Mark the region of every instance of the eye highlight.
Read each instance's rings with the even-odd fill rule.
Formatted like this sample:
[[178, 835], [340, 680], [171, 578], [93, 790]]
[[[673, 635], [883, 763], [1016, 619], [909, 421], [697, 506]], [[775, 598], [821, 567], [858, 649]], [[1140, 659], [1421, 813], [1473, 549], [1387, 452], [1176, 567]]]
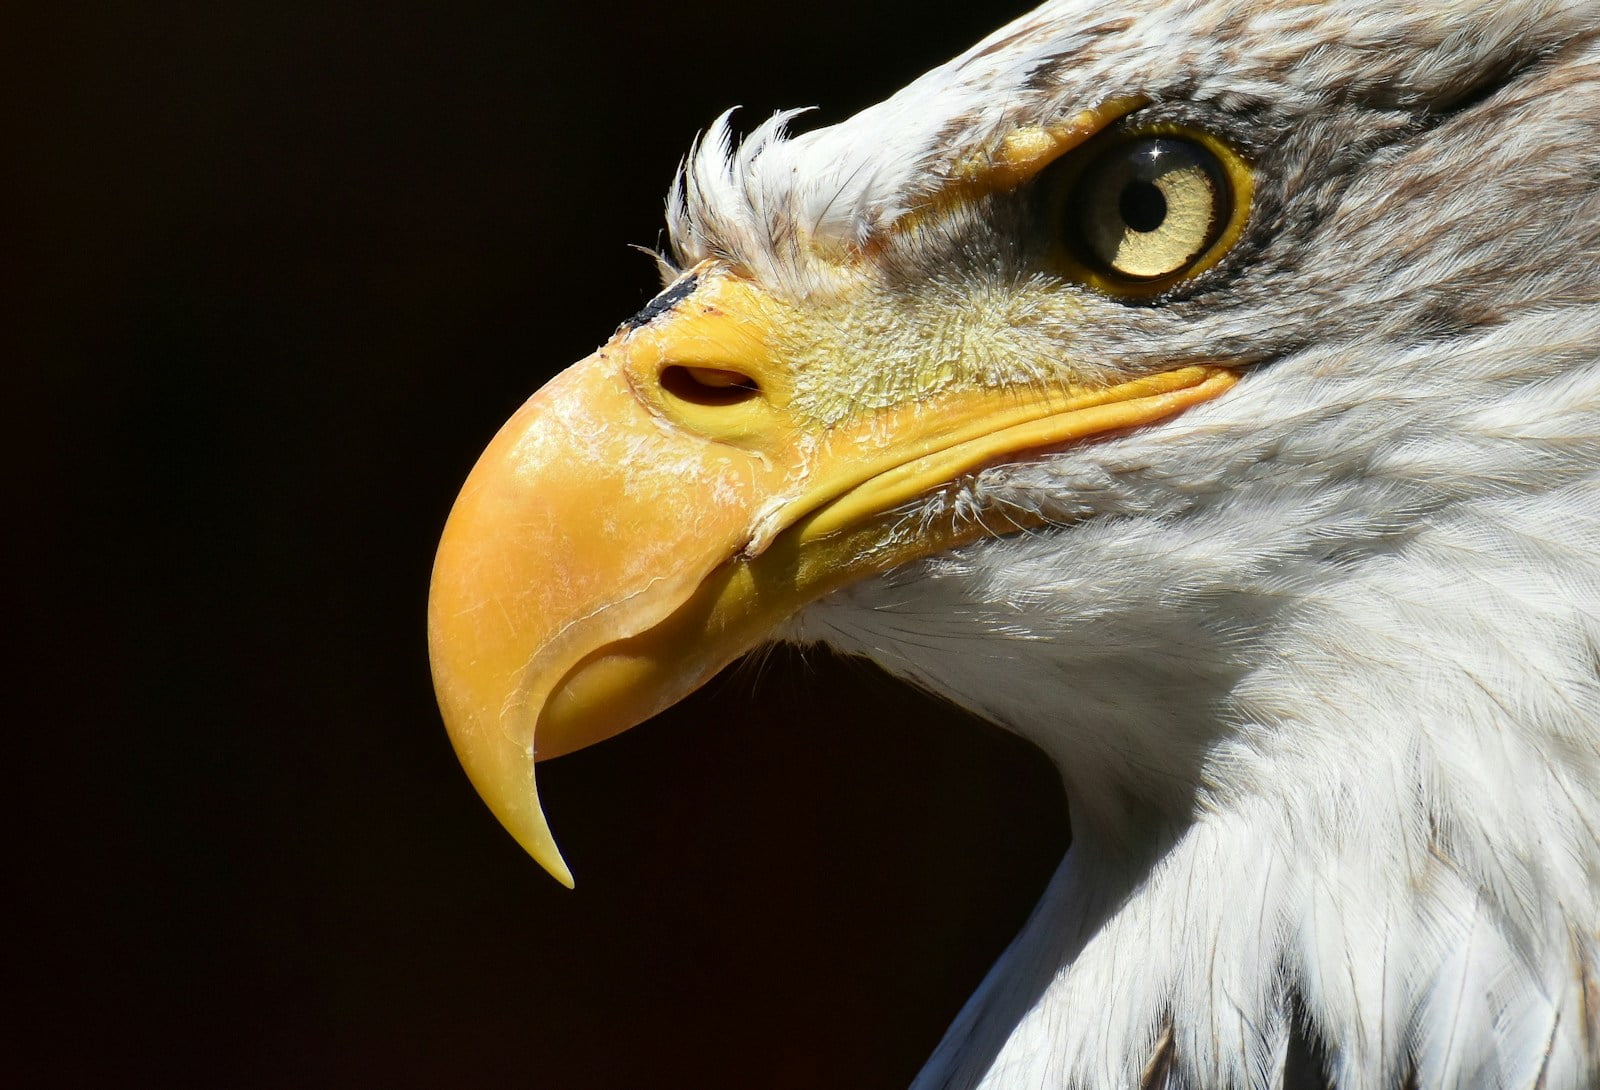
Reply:
[[1185, 130], [1145, 129], [1111, 134], [1084, 147], [1057, 192], [1058, 236], [1070, 262], [1089, 285], [1109, 293], [1137, 298], [1152, 295], [1207, 268], [1229, 250], [1238, 237], [1247, 214], [1251, 183], [1250, 168], [1230, 147], [1207, 134]]

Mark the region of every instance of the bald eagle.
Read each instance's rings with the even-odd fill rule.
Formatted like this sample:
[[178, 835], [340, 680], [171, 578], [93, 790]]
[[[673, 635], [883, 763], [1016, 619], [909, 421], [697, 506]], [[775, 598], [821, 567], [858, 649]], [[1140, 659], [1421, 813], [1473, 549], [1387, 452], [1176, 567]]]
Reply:
[[1030, 920], [946, 1035], [915, 1090], [1106, 1087], [1576, 1090], [1600, 1086], [1600, 10], [1593, 0], [1055, 0], [844, 123], [794, 136], [783, 113], [735, 143], [725, 116], [692, 148], [669, 195], [665, 290], [592, 356], [558, 376], [506, 423], [466, 482], [443, 535], [432, 584], [429, 634], [437, 696], [462, 764], [499, 819], [546, 869], [571, 884], [537, 801], [533, 764], [625, 730], [680, 699], [736, 657], [767, 641], [820, 642], [868, 660], [1037, 743], [1061, 770], [1075, 840]]

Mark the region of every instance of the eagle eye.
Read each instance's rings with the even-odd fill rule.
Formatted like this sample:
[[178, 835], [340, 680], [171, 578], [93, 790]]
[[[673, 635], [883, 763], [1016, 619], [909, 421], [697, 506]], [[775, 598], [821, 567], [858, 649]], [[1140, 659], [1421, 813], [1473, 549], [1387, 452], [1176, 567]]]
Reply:
[[1144, 297], [1163, 290], [1209, 267], [1233, 246], [1248, 210], [1249, 168], [1229, 147], [1206, 135], [1182, 130], [1155, 129], [1113, 133], [1084, 147], [1058, 191], [1058, 235], [1076, 272], [1092, 286], [1116, 296]]

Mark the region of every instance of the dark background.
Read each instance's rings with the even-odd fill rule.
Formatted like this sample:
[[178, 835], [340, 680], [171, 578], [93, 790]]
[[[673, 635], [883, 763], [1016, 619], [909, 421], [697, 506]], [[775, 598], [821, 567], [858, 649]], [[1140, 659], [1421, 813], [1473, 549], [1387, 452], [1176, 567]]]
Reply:
[[1027, 910], [1065, 842], [1053, 773], [1025, 747], [849, 662], [782, 651], [760, 670], [734, 671], [653, 724], [542, 770], [544, 803], [580, 886], [563, 891], [500, 831], [457, 767], [432, 703], [423, 633], [432, 549], [457, 487], [496, 427], [554, 370], [585, 355], [656, 290], [650, 263], [625, 244], [657, 244], [666, 183], [692, 135], [726, 105], [743, 102], [745, 128], [780, 106], [821, 104], [806, 124], [842, 120], [1029, 5], [828, 0], [801, 5], [476, 2], [352, 5], [293, 0], [162, 6], [106, 2], [6, 16], [4, 175], [16, 186], [0, 248], [7, 340], [14, 338], [6, 416], [9, 773], [7, 1016], [0, 1071], [10, 1085], [698, 1087], [903, 1087]]

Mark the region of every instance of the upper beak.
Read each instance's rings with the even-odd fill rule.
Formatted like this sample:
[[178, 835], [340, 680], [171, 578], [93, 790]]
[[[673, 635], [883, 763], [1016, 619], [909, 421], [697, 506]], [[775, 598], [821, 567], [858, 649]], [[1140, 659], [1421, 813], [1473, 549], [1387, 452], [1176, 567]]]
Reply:
[[436, 558], [429, 607], [430, 652], [439, 704], [458, 755], [476, 787], [508, 830], [560, 881], [573, 884], [538, 805], [533, 762], [583, 747], [643, 721], [687, 695], [807, 603], [849, 582], [992, 532], [1022, 526], [1025, 518], [907, 517], [906, 503], [998, 459], [1160, 419], [1229, 388], [1235, 377], [1219, 368], [1189, 367], [1105, 389], [908, 389], [898, 405], [825, 424], [801, 411], [781, 332], [800, 316], [745, 281], [704, 268], [677, 286], [677, 305], [618, 336], [535, 394], [500, 431], [473, 469], [449, 518]]

